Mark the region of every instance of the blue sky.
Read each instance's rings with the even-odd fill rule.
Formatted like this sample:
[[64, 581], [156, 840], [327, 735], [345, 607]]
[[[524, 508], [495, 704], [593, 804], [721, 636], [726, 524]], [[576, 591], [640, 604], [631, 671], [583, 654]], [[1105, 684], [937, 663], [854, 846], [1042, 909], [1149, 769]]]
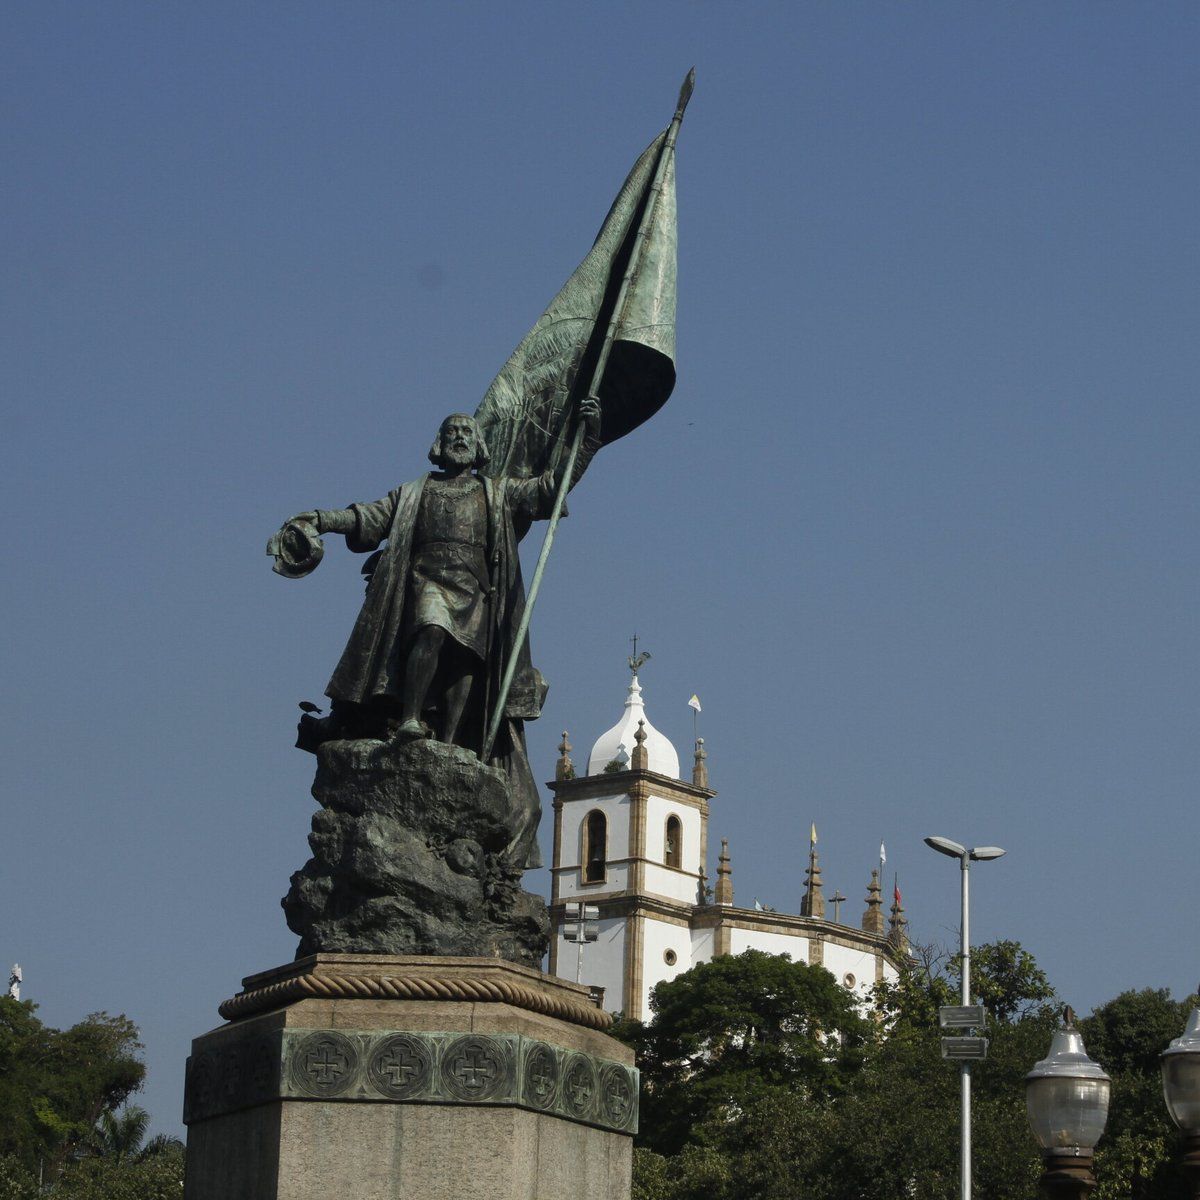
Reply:
[[809, 822], [817, 822], [825, 881], [856, 920], [881, 837], [919, 939], [952, 942], [958, 913], [954, 866], [921, 846], [928, 832], [1010, 851], [975, 876], [973, 934], [1020, 939], [1081, 1011], [1130, 986], [1195, 987], [1198, 592], [1197, 70], [1200, 11], [1193, 4], [334, 4], [78, 5], [10, 5], [3, 54], [4, 252], [3, 407], [5, 785], [0, 958], [20, 961], [44, 1019], [65, 1025], [96, 1009], [127, 1012], [145, 1031], [155, 1127], [178, 1128], [184, 1056], [244, 975], [290, 960], [296, 946], [277, 903], [307, 854], [312, 759], [291, 748], [297, 700], [319, 697], [358, 609], [358, 562], [338, 544], [302, 584], [271, 575], [264, 539], [292, 511], [373, 498], [421, 471], [433, 428], [446, 412], [470, 407], [587, 247], [626, 169], [670, 115], [680, 78], [695, 63], [698, 85], [679, 144], [679, 385], [655, 420], [596, 459], [558, 539], [532, 642], [552, 693], [529, 747], [543, 779], [566, 727], [581, 757], [621, 710], [631, 633], [655, 656], [642, 675], [650, 717], [687, 755], [695, 691], [715, 788], [712, 836], [730, 838], [737, 898], [797, 910]]

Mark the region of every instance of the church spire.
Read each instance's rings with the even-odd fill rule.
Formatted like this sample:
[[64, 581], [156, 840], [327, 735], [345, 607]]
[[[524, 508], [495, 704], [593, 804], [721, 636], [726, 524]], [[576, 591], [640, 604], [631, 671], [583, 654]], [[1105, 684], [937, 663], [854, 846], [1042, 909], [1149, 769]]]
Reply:
[[885, 923], [882, 905], [879, 871], [876, 867], [872, 872], [867, 891], [866, 908], [862, 920], [862, 927], [866, 932], [882, 936], [885, 930]]
[[728, 853], [728, 840], [723, 838], [721, 844], [721, 850], [718, 862], [717, 882], [714, 897], [714, 902], [719, 905], [733, 905], [733, 889], [732, 885], [730, 859]]

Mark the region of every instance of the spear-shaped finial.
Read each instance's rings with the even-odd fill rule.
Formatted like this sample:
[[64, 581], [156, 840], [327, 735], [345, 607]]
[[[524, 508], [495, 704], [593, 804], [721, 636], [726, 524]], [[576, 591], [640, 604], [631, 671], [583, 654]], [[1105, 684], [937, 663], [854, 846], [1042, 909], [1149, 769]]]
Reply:
[[681, 120], [694, 90], [696, 74], [694, 65], [689, 71], [681, 86], [675, 116], [675, 120]]
[[1064, 1025], [1067, 1030], [1074, 1030], [1076, 1022], [1076, 1014], [1073, 1008], [1069, 1004], [1064, 1006], [1063, 1011], [1063, 1017]]

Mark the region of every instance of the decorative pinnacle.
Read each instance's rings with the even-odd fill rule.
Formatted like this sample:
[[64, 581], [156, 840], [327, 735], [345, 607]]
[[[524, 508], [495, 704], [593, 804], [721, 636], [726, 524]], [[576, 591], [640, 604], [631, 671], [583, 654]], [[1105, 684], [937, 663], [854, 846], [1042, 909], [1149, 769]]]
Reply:
[[568, 753], [572, 748], [568, 736], [568, 732], [564, 730], [562, 734], [562, 740], [559, 746], [560, 755], [556, 765], [556, 781], [575, 778], [576, 771]]
[[862, 920], [862, 927], [866, 932], [882, 935], [885, 930], [885, 923], [882, 909], [881, 888], [878, 869], [873, 869], [867, 891], [866, 908]]
[[903, 907], [899, 897], [897, 883], [897, 891], [890, 910], [890, 917], [888, 939], [896, 949], [902, 952], [907, 951], [908, 941], [906, 929], [908, 922], [905, 916]]
[[709, 780], [706, 762], [707, 756], [703, 738], [697, 738], [694, 756], [694, 763], [692, 775], [693, 786], [708, 788]]
[[723, 905], [733, 905], [733, 893], [730, 860], [728, 853], [728, 839], [723, 838], [721, 844], [721, 851], [718, 862], [718, 878], [714, 896], [715, 903]]
[[801, 915], [821, 919], [825, 918], [825, 902], [822, 890], [821, 870], [819, 864], [818, 854], [814, 844], [810, 849], [809, 865], [806, 869], [806, 882], [805, 893], [801, 905]]
[[639, 720], [637, 729], [634, 735], [635, 746], [631, 760], [631, 766], [633, 770], [648, 770], [648, 752], [645, 746], [647, 735], [644, 728], [645, 724], [644, 720]]
[[1064, 1025], [1067, 1030], [1074, 1030], [1076, 1023], [1076, 1014], [1073, 1008], [1069, 1005], [1065, 1005], [1063, 1009], [1063, 1017]]

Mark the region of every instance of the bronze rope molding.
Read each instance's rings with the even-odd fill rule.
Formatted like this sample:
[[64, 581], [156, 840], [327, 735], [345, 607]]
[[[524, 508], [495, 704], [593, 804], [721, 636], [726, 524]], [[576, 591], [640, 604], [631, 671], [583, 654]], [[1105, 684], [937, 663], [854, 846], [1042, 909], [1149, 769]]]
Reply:
[[537, 990], [506, 982], [466, 977], [439, 979], [398, 976], [369, 977], [365, 976], [307, 974], [240, 993], [218, 1005], [218, 1013], [230, 1021], [278, 1007], [292, 1000], [314, 997], [339, 999], [358, 998], [374, 999], [381, 998], [424, 1000], [462, 1000], [508, 1004], [599, 1030], [607, 1030], [613, 1022], [613, 1017], [601, 1009], [547, 995]]

